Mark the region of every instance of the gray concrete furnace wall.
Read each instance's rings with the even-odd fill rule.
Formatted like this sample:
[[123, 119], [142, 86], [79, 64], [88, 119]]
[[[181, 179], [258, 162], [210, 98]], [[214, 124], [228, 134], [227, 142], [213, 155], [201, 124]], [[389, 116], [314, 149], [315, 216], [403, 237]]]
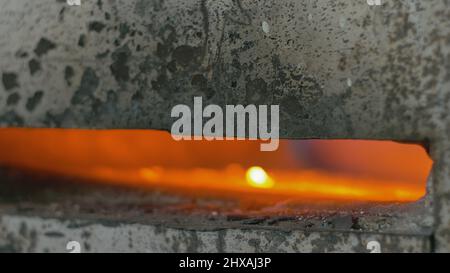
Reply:
[[280, 124], [282, 137], [309, 138], [357, 138], [426, 141], [431, 142], [431, 154], [436, 163], [433, 179], [434, 193], [436, 251], [450, 251], [450, 209], [449, 144], [450, 120], [448, 116], [450, 97], [450, 6], [449, 0], [421, 0], [383, 1], [383, 6], [369, 6], [365, 0], [352, 1], [342, 0], [295, 1], [257, 0], [121, 0], [82, 1], [81, 7], [69, 6], [63, 0], [0, 0], [0, 122], [2, 126], [101, 128], [142, 128], [169, 129], [172, 122], [169, 111], [176, 103], [191, 103], [194, 95], [204, 96], [205, 103], [228, 104], [280, 104]]

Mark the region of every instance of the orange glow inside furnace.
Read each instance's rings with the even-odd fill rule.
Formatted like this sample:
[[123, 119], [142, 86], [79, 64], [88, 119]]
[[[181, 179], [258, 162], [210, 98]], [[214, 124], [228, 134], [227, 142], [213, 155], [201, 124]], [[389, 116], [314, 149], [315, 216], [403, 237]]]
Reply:
[[23, 169], [77, 178], [81, 181], [138, 187], [153, 190], [158, 189], [201, 196], [226, 196], [237, 197], [252, 194], [261, 198], [273, 198], [301, 200], [359, 201], [376, 202], [415, 202], [426, 194], [426, 182], [433, 163], [422, 146], [385, 141], [333, 140], [281, 140], [279, 149], [274, 152], [261, 152], [259, 141], [174, 141], [168, 132], [141, 130], [72, 130], [50, 129], [0, 129], [0, 166], [10, 168]]

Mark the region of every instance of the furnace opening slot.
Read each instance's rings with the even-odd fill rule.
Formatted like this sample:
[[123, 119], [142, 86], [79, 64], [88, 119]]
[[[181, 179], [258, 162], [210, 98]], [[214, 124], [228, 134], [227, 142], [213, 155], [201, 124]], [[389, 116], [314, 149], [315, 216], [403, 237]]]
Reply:
[[391, 202], [400, 203], [417, 201], [426, 194], [426, 181], [433, 163], [422, 146], [385, 141], [341, 140], [281, 140], [279, 149], [274, 152], [260, 152], [260, 143], [256, 141], [221, 141], [217, 142], [199, 141], [174, 141], [167, 132], [147, 130], [74, 130], [52, 129], [0, 129], [0, 164], [3, 168], [51, 174], [55, 177], [73, 177], [84, 183], [93, 182], [102, 185], [117, 185], [153, 191], [157, 190], [202, 197], [220, 197], [262, 202], [269, 200], [307, 202], [311, 203], [324, 201], [343, 202]]

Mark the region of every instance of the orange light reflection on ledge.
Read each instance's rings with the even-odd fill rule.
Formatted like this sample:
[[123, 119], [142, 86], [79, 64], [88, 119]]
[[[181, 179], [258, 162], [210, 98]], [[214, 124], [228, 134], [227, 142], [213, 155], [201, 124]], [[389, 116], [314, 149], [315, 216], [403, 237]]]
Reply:
[[62, 175], [78, 177], [88, 181], [137, 187], [169, 189], [178, 193], [193, 192], [197, 195], [220, 195], [237, 197], [248, 194], [289, 199], [320, 200], [343, 200], [377, 202], [409, 202], [418, 200], [425, 195], [426, 180], [432, 165], [432, 161], [421, 146], [378, 141], [334, 140], [314, 140], [304, 141], [282, 140], [278, 152], [260, 152], [258, 141], [234, 141], [220, 142], [195, 141], [175, 142], [167, 132], [140, 130], [70, 130], [48, 129], [0, 129], [0, 165], [17, 168], [22, 168]]

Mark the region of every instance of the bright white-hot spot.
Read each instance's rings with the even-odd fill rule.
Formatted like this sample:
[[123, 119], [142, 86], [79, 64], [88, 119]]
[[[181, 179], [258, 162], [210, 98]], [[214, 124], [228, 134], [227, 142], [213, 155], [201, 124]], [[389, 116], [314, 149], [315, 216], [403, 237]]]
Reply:
[[252, 187], [261, 188], [271, 188], [275, 185], [274, 184], [272, 180], [268, 175], [264, 169], [260, 167], [253, 167], [249, 168], [246, 174], [247, 181]]

